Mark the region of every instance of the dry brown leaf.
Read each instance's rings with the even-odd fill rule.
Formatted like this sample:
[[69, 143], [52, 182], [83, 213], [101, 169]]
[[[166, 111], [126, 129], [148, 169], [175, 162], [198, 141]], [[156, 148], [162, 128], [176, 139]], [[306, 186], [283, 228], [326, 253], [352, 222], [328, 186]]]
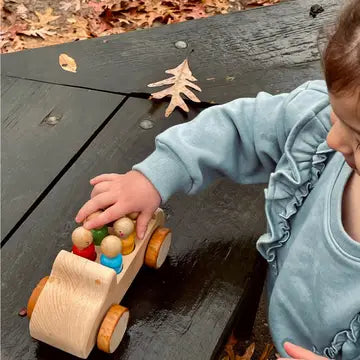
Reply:
[[47, 36], [51, 36], [56, 34], [55, 30], [54, 32], [55, 27], [51, 25], [48, 24], [60, 17], [58, 16], [54, 16], [52, 15], [53, 9], [51, 8], [47, 8], [44, 14], [43, 14], [39, 12], [35, 11], [35, 13], [38, 18], [38, 22], [35, 22], [31, 20], [27, 20], [27, 21], [30, 25], [30, 29], [29, 29], [25, 31], [18, 32], [24, 35], [36, 37], [40, 37], [45, 40]]
[[18, 313], [19, 316], [21, 317], [25, 317], [27, 314], [27, 308], [25, 307], [21, 309], [20, 309]]
[[59, 9], [65, 11], [65, 12], [69, 10], [73, 5], [73, 3], [69, 1], [70, 2], [65, 1], [61, 1], [59, 4]]
[[236, 355], [236, 356], [235, 360], [251, 360], [253, 354], [255, 349], [255, 343], [251, 343], [253, 344], [249, 345], [244, 354], [245, 355], [239, 356], [241, 355]]
[[246, 6], [268, 6], [273, 5], [281, 1], [279, 0], [249, 0], [246, 2]]
[[75, 39], [85, 39], [90, 37], [89, 25], [87, 20], [81, 17], [73, 17], [68, 19], [67, 18], [67, 22], [72, 25], [70, 25], [71, 29], [71, 31], [69, 31], [69, 35], [73, 35], [74, 40]]
[[235, 360], [235, 355], [234, 346], [238, 343], [238, 339], [235, 337], [233, 333], [231, 333], [231, 334], [229, 337], [225, 346], [225, 351], [227, 355], [221, 360]]
[[52, 36], [56, 34], [56, 32], [50, 30], [50, 28], [46, 27], [42, 27], [44, 28], [36, 29], [31, 29], [26, 31], [22, 31], [18, 33], [28, 36], [40, 37], [45, 40], [46, 38], [46, 36]]
[[158, 92], [151, 94], [150, 98], [159, 99], [167, 96], [171, 96], [171, 100], [169, 105], [166, 110], [165, 115], [167, 117], [172, 113], [177, 106], [183, 110], [189, 113], [189, 109], [184, 101], [181, 96], [183, 93], [186, 97], [195, 102], [200, 102], [197, 96], [190, 90], [186, 87], [188, 86], [198, 91], [201, 91], [201, 88], [195, 84], [190, 81], [197, 81], [197, 79], [193, 76], [188, 64], [188, 60], [186, 58], [180, 65], [173, 69], [166, 70], [165, 72], [174, 75], [174, 76], [155, 83], [148, 84], [148, 87], [154, 87], [168, 85], [173, 85], [173, 86]]
[[100, 2], [94, 1], [89, 1], [88, 6], [89, 7], [93, 8], [96, 13], [102, 13], [103, 11], [107, 6], [107, 4], [105, 2], [101, 1]]
[[59, 55], [59, 63], [63, 70], [76, 73], [77, 69], [77, 65], [74, 59], [64, 53], [63, 53]]
[[41, 13], [37, 11], [35, 11], [36, 16], [37, 16], [39, 21], [37, 23], [30, 21], [31, 25], [38, 26], [38, 27], [47, 25], [49, 23], [59, 18], [59, 16], [54, 16], [52, 15], [53, 9], [49, 7], [50, 8], [47, 8], [44, 14]]
[[28, 11], [27, 7], [23, 4], [21, 2], [21, 4], [17, 6], [16, 13], [21, 19], [26, 19], [28, 16]]
[[259, 359], [260, 360], [268, 360], [274, 347], [273, 344], [271, 344], [267, 343], [264, 350]]

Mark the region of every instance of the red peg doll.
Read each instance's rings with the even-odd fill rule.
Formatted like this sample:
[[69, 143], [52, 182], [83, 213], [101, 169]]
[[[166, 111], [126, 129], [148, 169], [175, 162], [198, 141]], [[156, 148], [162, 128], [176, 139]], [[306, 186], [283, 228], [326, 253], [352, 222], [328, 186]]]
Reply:
[[72, 236], [72, 240], [73, 244], [72, 251], [75, 254], [93, 261], [95, 261], [97, 256], [95, 249], [95, 246], [93, 242], [93, 237], [91, 232], [83, 227], [78, 227], [73, 231]]

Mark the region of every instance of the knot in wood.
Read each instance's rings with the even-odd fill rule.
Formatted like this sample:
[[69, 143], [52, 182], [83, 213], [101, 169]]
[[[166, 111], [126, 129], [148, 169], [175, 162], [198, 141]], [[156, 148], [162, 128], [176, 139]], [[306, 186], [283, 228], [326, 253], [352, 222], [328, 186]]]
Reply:
[[312, 5], [310, 9], [310, 16], [313, 16], [311, 17], [316, 18], [317, 15], [323, 12], [324, 12], [324, 8], [320, 5], [318, 4], [314, 4], [316, 5]]

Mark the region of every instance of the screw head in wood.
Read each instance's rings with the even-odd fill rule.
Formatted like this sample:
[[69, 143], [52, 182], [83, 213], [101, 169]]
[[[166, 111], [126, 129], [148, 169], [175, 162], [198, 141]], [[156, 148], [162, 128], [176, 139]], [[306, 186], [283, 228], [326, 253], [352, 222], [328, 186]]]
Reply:
[[60, 120], [60, 117], [52, 115], [51, 115], [47, 117], [41, 122], [46, 124], [48, 125], [53, 126], [54, 126], [58, 124]]
[[146, 130], [150, 129], [154, 127], [154, 123], [150, 120], [149, 119], [145, 119], [141, 121], [139, 125], [142, 129]]
[[178, 41], [175, 43], [175, 47], [178, 49], [183, 49], [187, 48], [187, 43], [184, 41]]

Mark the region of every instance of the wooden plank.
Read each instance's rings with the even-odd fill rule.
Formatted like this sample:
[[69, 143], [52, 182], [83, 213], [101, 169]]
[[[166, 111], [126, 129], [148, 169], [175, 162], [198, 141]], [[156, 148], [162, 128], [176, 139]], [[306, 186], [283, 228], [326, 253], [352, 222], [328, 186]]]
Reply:
[[[320, 29], [334, 19], [341, 4], [341, 0], [327, 0], [323, 6], [326, 10], [314, 19], [309, 16], [309, 10], [314, 0], [293, 0], [273, 6], [170, 25], [157, 28], [49, 47], [17, 53], [2, 55], [2, 70], [4, 74], [40, 80], [74, 85], [125, 93], [149, 93], [153, 90], [146, 85], [170, 76], [163, 71], [175, 67], [193, 50], [189, 57], [190, 67], [203, 91], [199, 96], [202, 101], [220, 103], [244, 96], [252, 96], [263, 90], [275, 93], [291, 90], [305, 80], [321, 78], [321, 73], [317, 45], [317, 40]], [[58, 56], [63, 52], [68, 54], [76, 60], [78, 67], [77, 73], [63, 72], [58, 63]], [[180, 40], [185, 41], [188, 45], [188, 49], [177, 49], [174, 44]]]
[[[173, 241], [168, 258], [160, 270], [142, 268], [122, 302], [130, 311], [130, 326], [118, 350], [112, 355], [106, 356], [112, 359], [180, 359], [209, 359], [215, 354], [234, 317], [235, 311], [256, 258], [255, 241], [265, 230], [265, 223], [262, 185], [243, 186], [222, 180], [198, 196], [175, 195], [165, 207], [167, 223], [173, 230]], [[62, 249], [71, 249], [70, 235], [76, 225], [73, 219], [78, 209], [88, 198], [90, 192], [89, 177], [106, 172], [126, 172], [135, 163], [140, 161], [153, 150], [155, 136], [169, 126], [186, 121], [186, 117], [175, 115], [173, 120], [164, 119], [165, 105], [157, 106], [146, 100], [130, 99], [113, 118], [4, 246], [2, 252], [2, 359], [74, 359], [60, 351], [30, 339], [27, 320], [17, 316], [18, 310], [25, 305], [33, 288], [41, 277], [47, 275], [58, 252]], [[145, 119], [153, 120], [154, 128], [147, 130], [140, 129], [139, 123]], [[103, 354], [94, 349], [89, 359], [103, 359]], [[189, 119], [196, 114], [192, 110]]]
[[16, 79], [2, 78], [2, 101], [1, 118], [2, 140], [2, 215], [1, 222], [3, 239], [40, 195], [109, 115], [124, 98], [123, 96], [30, 81]]

